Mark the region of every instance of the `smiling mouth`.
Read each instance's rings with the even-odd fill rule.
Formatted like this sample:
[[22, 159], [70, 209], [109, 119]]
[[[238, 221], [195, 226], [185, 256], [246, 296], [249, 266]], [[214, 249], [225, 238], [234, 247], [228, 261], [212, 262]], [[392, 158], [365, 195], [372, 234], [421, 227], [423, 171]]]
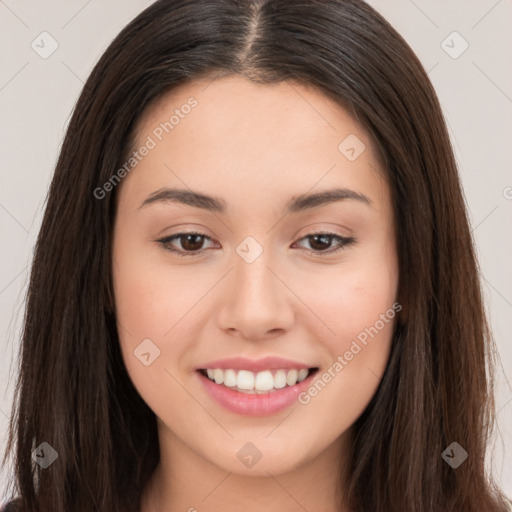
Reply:
[[318, 367], [314, 367], [307, 369], [271, 369], [258, 372], [241, 369], [199, 369], [198, 372], [211, 381], [219, 385], [244, 394], [266, 394], [273, 393], [282, 389], [290, 388], [310, 377], [318, 371]]

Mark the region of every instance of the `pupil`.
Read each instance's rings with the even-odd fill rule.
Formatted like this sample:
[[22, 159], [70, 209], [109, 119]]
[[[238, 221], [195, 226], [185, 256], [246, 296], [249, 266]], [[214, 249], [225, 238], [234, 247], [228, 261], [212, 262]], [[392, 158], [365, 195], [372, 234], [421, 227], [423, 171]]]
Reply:
[[[199, 243], [199, 246], [201, 245], [198, 241], [194, 242], [194, 241], [190, 242], [191, 238], [193, 241], [195, 237], [197, 239], [202, 239], [202, 235], [192, 234], [188, 234], [184, 236], [184, 237], [186, 241], [184, 244], [182, 241], [182, 245], [184, 249], [187, 249], [192, 250], [200, 248], [200, 247], [194, 247], [194, 243]], [[191, 248], [190, 244], [191, 245], [193, 246]]]
[[321, 244], [320, 242], [320, 247], [316, 247], [317, 248], [322, 249], [329, 245], [330, 235], [315, 235], [311, 238], [313, 238], [313, 243], [311, 243], [311, 245], [315, 249], [316, 240], [322, 240]]

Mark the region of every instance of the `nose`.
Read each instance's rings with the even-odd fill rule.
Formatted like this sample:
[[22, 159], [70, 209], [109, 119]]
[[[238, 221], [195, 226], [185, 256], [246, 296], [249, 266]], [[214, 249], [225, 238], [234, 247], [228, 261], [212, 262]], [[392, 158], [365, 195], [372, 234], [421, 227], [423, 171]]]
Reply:
[[244, 338], [252, 340], [266, 339], [277, 336], [290, 329], [293, 324], [295, 317], [293, 294], [287, 285], [285, 277], [276, 264], [271, 261], [270, 251], [264, 251], [255, 261], [249, 262], [235, 254], [234, 261], [234, 266], [226, 282], [220, 299], [222, 303], [218, 316], [218, 324], [221, 329]]

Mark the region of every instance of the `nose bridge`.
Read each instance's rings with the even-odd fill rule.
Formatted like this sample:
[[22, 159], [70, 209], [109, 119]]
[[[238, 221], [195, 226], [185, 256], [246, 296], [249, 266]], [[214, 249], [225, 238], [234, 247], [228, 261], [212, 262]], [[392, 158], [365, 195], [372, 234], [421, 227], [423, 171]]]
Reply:
[[268, 247], [264, 247], [254, 236], [248, 236], [236, 247], [237, 258], [235, 258], [235, 282], [236, 294], [243, 300], [247, 299], [254, 303], [258, 303], [261, 308], [276, 299], [276, 283], [276, 278], [269, 269], [273, 267], [272, 256], [272, 250]]
[[293, 318], [293, 310], [288, 298], [286, 288], [276, 276], [276, 271], [274, 267], [279, 267], [273, 259], [272, 251], [264, 247], [257, 239], [249, 235], [236, 248], [231, 283], [227, 290], [227, 295], [222, 305], [221, 322], [223, 328], [233, 328], [252, 338], [263, 337], [269, 330], [287, 329]]

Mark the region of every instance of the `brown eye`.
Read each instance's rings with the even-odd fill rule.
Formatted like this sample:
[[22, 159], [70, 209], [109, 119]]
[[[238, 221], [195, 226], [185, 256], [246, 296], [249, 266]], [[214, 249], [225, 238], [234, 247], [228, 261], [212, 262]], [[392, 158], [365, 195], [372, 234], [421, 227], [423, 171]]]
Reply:
[[195, 234], [184, 234], [179, 237], [181, 245], [185, 251], [193, 251], [201, 249], [205, 238], [201, 235]]
[[[158, 241], [165, 249], [178, 255], [179, 256], [195, 256], [201, 254], [206, 239], [211, 240], [208, 236], [198, 232], [189, 232], [187, 233], [180, 233], [158, 240]], [[178, 241], [181, 247], [176, 248], [176, 241]]]
[[[335, 253], [356, 242], [353, 237], [345, 237], [332, 233], [316, 233], [305, 236], [301, 240], [309, 240], [311, 249], [308, 252], [320, 255], [325, 255]], [[337, 245], [334, 249], [326, 250], [324, 249], [329, 249], [334, 239], [338, 241]]]
[[322, 251], [324, 249], [328, 249], [332, 242], [333, 237], [331, 235], [320, 234], [314, 235], [308, 237], [312, 243], [310, 241], [310, 244], [313, 250], [318, 250]]

